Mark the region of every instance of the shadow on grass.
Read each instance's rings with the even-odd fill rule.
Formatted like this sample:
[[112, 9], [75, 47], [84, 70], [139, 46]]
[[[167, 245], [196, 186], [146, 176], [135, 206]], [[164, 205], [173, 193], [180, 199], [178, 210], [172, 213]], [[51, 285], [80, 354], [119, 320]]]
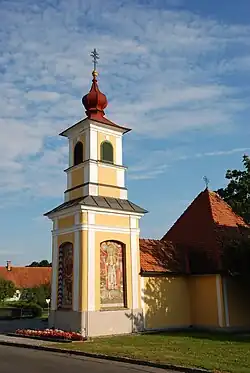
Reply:
[[235, 332], [231, 331], [210, 331], [192, 330], [188, 330], [186, 331], [174, 331], [168, 332], [164, 331], [160, 332], [145, 332], [142, 334], [146, 335], [157, 336], [176, 337], [180, 337], [194, 339], [205, 339], [213, 341], [220, 341], [233, 342], [250, 343], [250, 331], [239, 331]]

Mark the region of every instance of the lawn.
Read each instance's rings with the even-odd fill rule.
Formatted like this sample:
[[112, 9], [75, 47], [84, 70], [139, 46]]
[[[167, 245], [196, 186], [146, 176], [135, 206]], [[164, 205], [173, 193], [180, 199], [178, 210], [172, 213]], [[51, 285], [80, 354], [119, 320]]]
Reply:
[[73, 349], [88, 352], [127, 357], [156, 362], [167, 363], [191, 367], [200, 367], [219, 372], [250, 373], [250, 336], [230, 335], [221, 334], [187, 333], [159, 333], [153, 334], [133, 335], [98, 338], [93, 339], [87, 342], [79, 342], [67, 344], [57, 345], [63, 348]]

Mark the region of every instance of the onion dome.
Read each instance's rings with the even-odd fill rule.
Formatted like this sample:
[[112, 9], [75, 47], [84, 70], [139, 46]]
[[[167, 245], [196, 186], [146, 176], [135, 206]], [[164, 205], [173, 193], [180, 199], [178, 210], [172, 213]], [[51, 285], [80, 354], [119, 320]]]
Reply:
[[97, 81], [97, 77], [98, 73], [94, 70], [92, 73], [93, 79], [91, 88], [88, 94], [84, 95], [82, 99], [82, 103], [84, 106], [86, 110], [86, 115], [91, 119], [99, 118], [105, 116], [104, 109], [107, 107], [108, 103], [106, 96], [100, 91], [98, 85]]

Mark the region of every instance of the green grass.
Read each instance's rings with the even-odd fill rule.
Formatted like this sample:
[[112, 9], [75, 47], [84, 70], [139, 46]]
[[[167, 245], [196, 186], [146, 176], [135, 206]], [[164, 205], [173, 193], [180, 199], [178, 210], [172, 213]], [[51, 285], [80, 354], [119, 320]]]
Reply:
[[106, 354], [107, 355], [128, 357], [155, 362], [167, 363], [191, 367], [200, 367], [209, 369], [215, 372], [221, 372], [250, 373], [250, 337], [241, 335], [212, 334], [196, 333], [192, 333], [164, 333], [136, 335], [119, 336], [100, 338], [96, 338], [87, 342], [79, 342], [67, 344], [57, 344], [58, 347], [79, 350], [86, 352]]

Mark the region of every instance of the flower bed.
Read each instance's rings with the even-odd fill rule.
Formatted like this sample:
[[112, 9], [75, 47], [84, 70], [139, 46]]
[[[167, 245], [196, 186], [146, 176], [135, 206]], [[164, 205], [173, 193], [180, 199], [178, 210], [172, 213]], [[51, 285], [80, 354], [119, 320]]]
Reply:
[[56, 329], [35, 330], [29, 329], [17, 329], [15, 333], [17, 335], [25, 337], [34, 337], [42, 339], [55, 340], [80, 341], [87, 340], [80, 333], [72, 332], [68, 332]]

